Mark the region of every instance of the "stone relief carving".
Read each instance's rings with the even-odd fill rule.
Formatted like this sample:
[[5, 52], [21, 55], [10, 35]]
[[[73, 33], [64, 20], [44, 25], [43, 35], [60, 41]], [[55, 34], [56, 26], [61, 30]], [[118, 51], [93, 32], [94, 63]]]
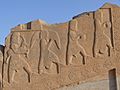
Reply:
[[111, 56], [111, 50], [113, 47], [111, 38], [112, 38], [111, 32], [112, 34], [111, 30], [112, 26], [111, 24], [112, 24], [110, 20], [109, 12], [109, 8], [108, 11], [106, 8], [104, 12], [104, 9], [102, 9], [97, 12], [100, 14], [98, 18], [97, 16], [95, 20], [96, 28], [96, 38], [95, 42], [96, 40], [95, 44], [95, 48], [94, 46], [95, 50], [95, 57], [100, 56]]
[[8, 65], [8, 81], [9, 83], [16, 82], [18, 82], [14, 79], [16, 75], [16, 73], [20, 73], [23, 69], [28, 75], [27, 78], [28, 76], [28, 81], [30, 84], [30, 78], [31, 80], [30, 76], [32, 72], [28, 63], [27, 62], [26, 54], [27, 52], [27, 48], [24, 43], [25, 42], [22, 38], [19, 32], [16, 32], [12, 34], [11, 39], [10, 49], [7, 51], [7, 56], [8, 56], [6, 60], [6, 62]]
[[70, 26], [69, 30], [70, 28], [69, 35], [69, 41], [68, 50], [67, 59], [67, 63], [68, 65], [72, 64], [72, 60], [74, 56], [76, 59], [77, 55], [76, 57], [77, 54], [81, 55], [83, 59], [82, 58], [82, 63], [85, 64], [86, 57], [87, 55], [85, 49], [80, 45], [78, 41], [79, 41], [79, 38], [80, 40], [83, 35], [78, 34], [78, 31], [77, 26], [78, 28], [77, 24], [77, 20], [72, 20], [71, 22], [70, 20], [70, 24], [69, 28]]
[[26, 41], [26, 38], [22, 36], [20, 32], [13, 32], [12, 36], [11, 34], [11, 39], [9, 48], [6, 53], [7, 55], [7, 59], [6, 57], [5, 63], [8, 64], [8, 82], [10, 83], [14, 82], [18, 83], [17, 82], [15, 79], [16, 76], [17, 78], [17, 73], [19, 73], [24, 70], [26, 72], [28, 79], [29, 84], [31, 81], [31, 74], [33, 73], [31, 69], [31, 67], [29, 63], [30, 59], [29, 57], [31, 50], [35, 43], [36, 41], [40, 46], [40, 55], [38, 63], [38, 73], [40, 74], [44, 73], [49, 74], [59, 74], [60, 72], [60, 62], [58, 57], [50, 48], [54, 42], [58, 50], [61, 48], [61, 44], [60, 42], [59, 35], [54, 31], [49, 30], [49, 31], [40, 30], [40, 31], [36, 33], [32, 33], [29, 45]]
[[[55, 72], [59, 73], [60, 72], [59, 68], [60, 70], [59, 63], [60, 63], [59, 60], [58, 56], [52, 51], [51, 52], [50, 48], [53, 43], [55, 43], [57, 48], [60, 49], [61, 48], [60, 41], [59, 37], [56, 32], [52, 31], [41, 31], [40, 35], [41, 34], [40, 38], [41, 36], [40, 49], [41, 47], [41, 52], [39, 64], [38, 68], [39, 72], [40, 73], [44, 72], [46, 68], [46, 70], [50, 70], [52, 69], [50, 68], [55, 69], [58, 71], [53, 71], [53, 73], [57, 73]], [[56, 65], [55, 66], [55, 67], [52, 66]]]
[[[2, 59], [0, 59], [2, 64], [7, 68], [7, 71], [4, 71], [4, 73], [7, 73], [8, 82], [9, 86], [6, 87], [5, 90], [12, 90], [8, 88], [14, 88], [14, 86], [16, 90], [19, 90], [18, 85], [20, 81], [24, 88], [25, 87], [29, 90], [41, 88], [44, 90], [51, 89], [57, 90], [55, 89], [62, 86], [70, 85], [73, 83], [81, 83], [95, 80], [97, 78], [107, 78], [101, 75], [106, 72], [106, 71], [116, 66], [117, 60], [112, 60], [117, 57], [115, 56], [111, 57], [112, 50], [115, 46], [114, 42], [115, 42], [114, 38], [113, 25], [113, 19], [111, 19], [113, 15], [111, 9], [107, 7], [108, 8], [102, 8], [96, 11], [97, 12], [91, 12], [86, 14], [85, 13], [86, 17], [84, 17], [84, 13], [83, 15], [73, 19], [69, 22], [64, 24], [63, 26], [56, 25], [48, 25], [44, 24], [40, 21], [31, 22], [24, 25], [12, 31], [10, 36], [6, 38], [9, 38], [9, 42], [7, 41], [5, 48], [5, 50], [4, 65]], [[3, 73], [1, 69], [0, 81], [3, 85], [3, 79], [4, 77], [2, 75]], [[62, 28], [66, 27], [66, 32], [60, 31], [58, 31]], [[64, 59], [66, 56], [66, 64], [64, 65], [61, 61], [65, 63]], [[63, 46], [67, 49], [63, 53], [62, 50], [64, 49]], [[59, 55], [62, 51], [62, 54], [66, 53], [65, 54], [65, 56]], [[92, 24], [89, 25], [85, 23], [91, 23], [90, 20], [92, 20]], [[67, 40], [61, 41], [65, 38], [64, 37], [68, 39], [68, 42]], [[82, 23], [82, 20], [87, 20], [86, 22]], [[118, 29], [120, 27], [117, 27], [117, 31]], [[64, 35], [59, 35], [62, 33]], [[94, 55], [90, 53], [92, 53], [93, 51]], [[83, 28], [82, 25], [85, 25]], [[94, 26], [95, 28], [95, 33], [94, 30]], [[90, 27], [90, 30], [86, 30], [89, 29]], [[85, 28], [86, 25], [87, 28]], [[84, 32], [81, 31], [84, 30]], [[93, 44], [94, 41], [94, 46]], [[98, 57], [103, 57], [101, 58]], [[48, 88], [46, 89], [43, 88]]]

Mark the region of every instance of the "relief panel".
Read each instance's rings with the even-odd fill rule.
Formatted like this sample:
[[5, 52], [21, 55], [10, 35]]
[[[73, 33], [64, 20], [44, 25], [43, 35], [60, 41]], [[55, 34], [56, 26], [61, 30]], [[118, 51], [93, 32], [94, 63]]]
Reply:
[[110, 15], [111, 9], [107, 8], [109, 9], [99, 9], [95, 14], [95, 25], [96, 29], [95, 34], [96, 32], [95, 37], [95, 48], [94, 46], [95, 53], [95, 57], [99, 56], [98, 57], [104, 56], [102, 57], [106, 56], [110, 57], [111, 55], [112, 48], [114, 47], [113, 40], [112, 24], [111, 17]]
[[[12, 31], [10, 35], [8, 36], [6, 40], [8, 44], [7, 44], [5, 49], [4, 72], [6, 74], [4, 77], [5, 81], [6, 79], [7, 84], [20, 83], [22, 83], [24, 80], [24, 83], [32, 83], [33, 75], [46, 74], [59, 74], [60, 72], [60, 65], [63, 64], [64, 64], [65, 60], [66, 49], [65, 49], [67, 45], [67, 29], [65, 28], [66, 31], [63, 32], [63, 36], [65, 37], [61, 37], [59, 33], [62, 33], [62, 31], [60, 31], [50, 28], [52, 29], [46, 30], [30, 30]], [[67, 27], [67, 24], [65, 24], [65, 27]], [[62, 38], [66, 38], [63, 40], [62, 42]], [[64, 24], [60, 26], [63, 26], [64, 28]]]
[[[36, 21], [30, 22], [26, 24], [18, 26], [17, 28], [12, 31], [6, 39], [5, 51], [4, 54], [4, 59], [5, 60], [1, 61], [0, 67], [5, 71], [0, 70], [0, 81], [3, 85], [4, 90], [25, 90], [23, 89], [30, 90], [38, 90], [39, 88], [42, 90], [55, 90], [61, 87], [76, 84], [81, 84], [84, 82], [92, 82], [95, 80], [100, 80], [105, 79], [109, 77], [110, 81], [114, 80], [110, 78], [115, 78], [115, 75], [111, 76], [111, 70], [106, 77], [106, 72], [112, 68], [119, 66], [119, 62], [113, 62], [119, 60], [119, 52], [117, 52], [116, 57], [112, 56], [113, 51], [116, 45], [117, 45], [119, 51], [119, 27], [114, 27], [113, 24], [113, 13], [111, 8], [101, 8], [95, 12], [91, 12], [82, 14], [77, 16], [68, 22], [59, 24], [50, 25], [38, 20]], [[118, 28], [116, 35], [114, 41], [114, 35], [113, 28]], [[113, 73], [119, 72], [117, 68]], [[120, 20], [116, 21], [116, 24]], [[97, 58], [101, 56], [103, 58]], [[118, 39], [117, 41], [116, 43], [116, 39]], [[112, 85], [111, 83], [108, 84]]]
[[[94, 33], [94, 24], [93, 13], [86, 13], [83, 15], [80, 16], [82, 17], [77, 17], [70, 21], [69, 24], [69, 36], [67, 56], [66, 55], [67, 59], [67, 64], [72, 64], [74, 63], [76, 65], [82, 65], [86, 63], [86, 58], [91, 57], [93, 57], [93, 49]], [[89, 23], [90, 22], [92, 23]]]

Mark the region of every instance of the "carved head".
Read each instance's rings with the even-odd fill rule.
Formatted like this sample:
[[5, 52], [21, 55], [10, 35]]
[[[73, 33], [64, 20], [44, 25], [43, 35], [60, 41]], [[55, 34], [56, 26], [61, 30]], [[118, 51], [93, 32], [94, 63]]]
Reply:
[[76, 19], [74, 19], [70, 21], [70, 30], [75, 31], [75, 33], [78, 29], [78, 23]]
[[10, 46], [12, 48], [16, 47], [20, 47], [21, 43], [21, 39], [20, 34], [19, 32], [14, 32], [11, 37], [11, 41]]

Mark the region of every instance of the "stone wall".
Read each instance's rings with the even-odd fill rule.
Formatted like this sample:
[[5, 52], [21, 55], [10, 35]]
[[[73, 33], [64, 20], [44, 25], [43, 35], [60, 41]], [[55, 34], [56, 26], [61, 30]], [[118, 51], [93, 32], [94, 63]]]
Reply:
[[60, 90], [115, 90], [119, 90], [119, 86], [120, 68], [120, 24], [119, 26], [120, 20], [120, 7], [107, 3], [97, 10], [93, 12], [89, 12], [78, 15], [68, 22], [64, 23], [50, 25], [43, 21], [39, 20], [34, 21], [24, 24], [19, 25], [12, 29], [11, 33], [7, 36], [5, 45], [4, 54], [4, 60], [2, 63], [1, 71], [2, 79], [1, 81], [3, 90]]

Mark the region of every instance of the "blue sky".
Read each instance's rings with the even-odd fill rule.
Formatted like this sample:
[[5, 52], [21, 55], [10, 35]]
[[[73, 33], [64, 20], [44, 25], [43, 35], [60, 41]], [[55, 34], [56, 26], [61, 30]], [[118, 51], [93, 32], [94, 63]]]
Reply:
[[50, 24], [56, 23], [65, 22], [69, 20], [74, 16], [83, 12], [96, 10], [97, 9], [103, 5], [103, 4], [107, 2], [115, 4], [120, 5], [120, 0], [0, 0], [0, 34], [0, 44], [4, 44], [5, 38], [9, 33], [11, 28], [19, 24], [23, 24], [30, 21], [38, 19], [41, 19], [45, 21]]

